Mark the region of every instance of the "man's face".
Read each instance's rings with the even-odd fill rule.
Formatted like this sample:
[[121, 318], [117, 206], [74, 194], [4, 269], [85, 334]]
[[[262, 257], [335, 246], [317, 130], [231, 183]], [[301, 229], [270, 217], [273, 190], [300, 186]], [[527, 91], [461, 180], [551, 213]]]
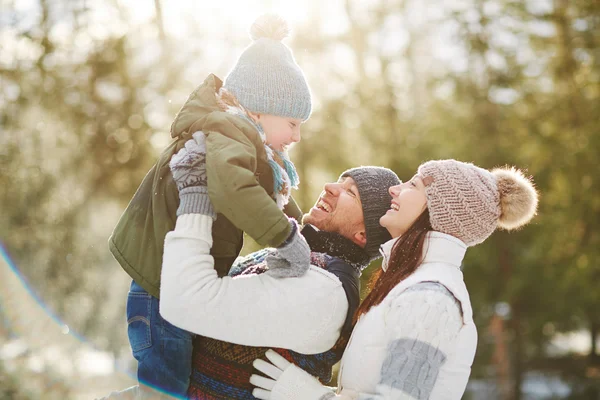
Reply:
[[324, 189], [316, 203], [311, 209], [303, 218], [303, 223], [312, 225], [321, 230], [340, 234], [351, 240], [355, 240], [355, 235], [360, 232], [364, 235], [365, 227], [362, 206], [357, 186], [352, 178], [348, 177], [344, 177], [335, 183], [328, 183], [324, 185]]

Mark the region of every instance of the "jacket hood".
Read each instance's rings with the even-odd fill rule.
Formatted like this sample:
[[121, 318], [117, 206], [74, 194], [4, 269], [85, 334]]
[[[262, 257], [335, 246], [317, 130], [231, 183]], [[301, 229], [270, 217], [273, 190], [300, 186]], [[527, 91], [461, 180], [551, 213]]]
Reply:
[[171, 138], [179, 138], [184, 132], [190, 132], [190, 128], [199, 120], [211, 113], [222, 109], [218, 105], [216, 96], [224, 83], [216, 76], [211, 73], [200, 86], [193, 91], [177, 114], [171, 126]]

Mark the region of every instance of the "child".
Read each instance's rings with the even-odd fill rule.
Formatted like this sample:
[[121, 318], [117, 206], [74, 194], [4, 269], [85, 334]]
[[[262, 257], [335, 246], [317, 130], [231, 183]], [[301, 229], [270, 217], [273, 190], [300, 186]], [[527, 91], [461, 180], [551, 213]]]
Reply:
[[218, 215], [212, 229], [213, 245], [211, 252], [219, 275], [225, 276], [242, 248], [244, 231], [263, 246], [279, 247], [283, 244], [308, 264], [310, 250], [286, 215], [298, 219], [302, 214], [290, 195], [291, 189], [297, 187], [298, 177], [286, 151], [289, 144], [300, 141], [300, 125], [310, 117], [311, 99], [308, 85], [290, 50], [280, 41], [289, 34], [286, 22], [277, 16], [267, 15], [256, 20], [251, 29], [252, 44], [244, 50], [223, 84], [219, 78], [211, 74], [189, 97], [171, 125], [171, 135], [175, 140], [163, 153], [144, 179], [118, 223], [109, 241], [110, 250], [126, 272], [133, 278], [127, 302], [128, 334], [134, 357], [138, 360], [138, 381], [177, 396], [185, 396], [189, 384], [193, 335], [170, 324], [159, 315], [159, 288], [165, 234], [175, 228], [176, 216], [191, 206], [183, 195], [180, 200], [168, 163], [194, 134], [200, 131], [206, 138], [206, 159], [188, 160], [192, 162], [206, 162], [207, 175], [191, 178], [208, 180], [209, 199]]

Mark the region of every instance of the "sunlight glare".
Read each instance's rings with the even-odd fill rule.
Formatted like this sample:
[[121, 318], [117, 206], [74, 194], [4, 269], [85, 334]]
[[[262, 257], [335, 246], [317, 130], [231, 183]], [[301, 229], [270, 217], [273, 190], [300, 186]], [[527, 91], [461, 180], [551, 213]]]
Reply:
[[[163, 24], [166, 32], [175, 37], [184, 37], [186, 33], [187, 22], [204, 25], [207, 31], [214, 31], [220, 28], [232, 30], [241, 34], [248, 31], [253, 21], [260, 15], [267, 13], [277, 13], [286, 19], [292, 28], [305, 22], [309, 15], [309, 8], [301, 2], [289, 0], [274, 1], [264, 0], [227, 0], [209, 3], [192, 0], [183, 0], [172, 2], [162, 1]], [[121, 5], [128, 10], [128, 14], [132, 17], [130, 22], [134, 25], [146, 23], [155, 16], [155, 2], [151, 0], [121, 0]]]

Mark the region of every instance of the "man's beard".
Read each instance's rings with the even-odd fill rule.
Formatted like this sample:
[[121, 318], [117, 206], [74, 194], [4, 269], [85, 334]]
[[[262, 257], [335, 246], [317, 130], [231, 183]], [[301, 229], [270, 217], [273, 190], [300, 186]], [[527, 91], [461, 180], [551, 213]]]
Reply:
[[332, 218], [322, 219], [315, 218], [309, 213], [303, 215], [302, 224], [309, 224], [322, 231], [331, 232], [335, 232], [337, 231], [331, 228], [334, 228], [331, 219]]
[[320, 219], [313, 218], [309, 213], [303, 215], [302, 224], [309, 224], [322, 231], [333, 233], [337, 233], [351, 240], [354, 232], [353, 227], [349, 224], [340, 224], [332, 218]]

